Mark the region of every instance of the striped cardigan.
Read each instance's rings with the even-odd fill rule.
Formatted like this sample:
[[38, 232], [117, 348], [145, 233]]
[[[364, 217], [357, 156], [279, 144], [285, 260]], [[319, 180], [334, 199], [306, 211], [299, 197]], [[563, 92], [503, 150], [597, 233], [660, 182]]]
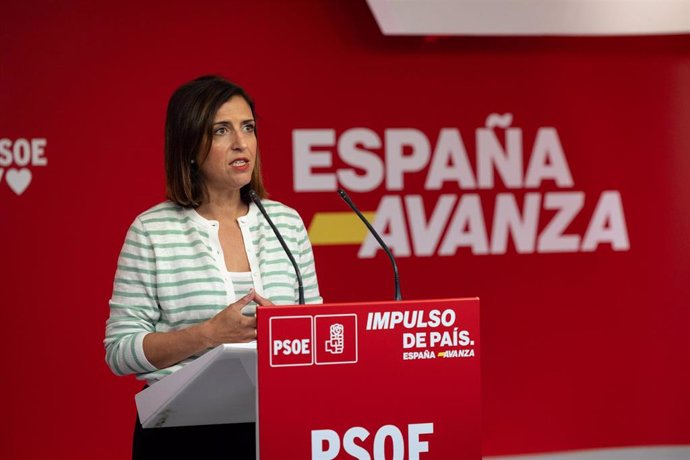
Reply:
[[[194, 210], [183, 208], [171, 202], [164, 202], [139, 215], [129, 229], [118, 261], [105, 336], [106, 361], [116, 375], [136, 374], [138, 378], [152, 383], [175, 371], [198, 356], [194, 356], [166, 369], [158, 369], [147, 360], [143, 351], [143, 339], [146, 334], [179, 329], [208, 320], [238, 298], [226, 268], [218, 236], [218, 222], [205, 219]], [[298, 302], [297, 279], [292, 266], [269, 225], [252, 202], [248, 214], [238, 219], [244, 241], [255, 291], [277, 304], [294, 304]], [[303, 222], [296, 211], [275, 201], [264, 200], [263, 204], [285, 240], [300, 268], [304, 286], [306, 303], [321, 303], [312, 251]]]

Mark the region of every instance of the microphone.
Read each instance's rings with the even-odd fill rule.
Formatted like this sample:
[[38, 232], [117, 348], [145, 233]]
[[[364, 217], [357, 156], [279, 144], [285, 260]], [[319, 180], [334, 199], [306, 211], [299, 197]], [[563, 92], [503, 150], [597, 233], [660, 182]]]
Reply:
[[304, 291], [301, 274], [297, 264], [293, 256], [281, 235], [266, 211], [255, 191], [252, 188], [248, 193], [251, 200], [255, 203], [266, 220], [269, 224], [278, 240], [293, 266], [297, 278], [298, 284], [299, 305], [305, 304], [304, 297]]
[[338, 192], [341, 197], [358, 216], [367, 227], [370, 232], [375, 238], [389, 258], [393, 267], [394, 275], [395, 300], [398, 301], [402, 300], [398, 270], [396, 262], [390, 250], [378, 233], [353, 203], [345, 191], [339, 187]]

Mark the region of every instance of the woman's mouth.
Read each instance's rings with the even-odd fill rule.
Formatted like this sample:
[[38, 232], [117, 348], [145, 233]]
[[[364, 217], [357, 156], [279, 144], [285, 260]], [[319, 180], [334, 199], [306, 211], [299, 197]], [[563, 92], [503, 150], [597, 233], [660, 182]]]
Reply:
[[248, 160], [244, 159], [238, 159], [229, 164], [234, 167], [243, 167], [247, 165], [248, 165]]

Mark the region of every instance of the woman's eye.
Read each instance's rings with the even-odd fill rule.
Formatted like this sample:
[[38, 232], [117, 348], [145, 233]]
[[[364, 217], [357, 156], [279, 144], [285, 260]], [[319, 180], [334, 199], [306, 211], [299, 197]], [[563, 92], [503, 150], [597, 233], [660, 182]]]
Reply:
[[228, 133], [228, 129], [225, 127], [218, 127], [214, 132], [215, 135], [223, 135]]
[[253, 133], [255, 130], [255, 125], [253, 124], [246, 124], [248, 125], [244, 125], [243, 128], [244, 132], [249, 133]]

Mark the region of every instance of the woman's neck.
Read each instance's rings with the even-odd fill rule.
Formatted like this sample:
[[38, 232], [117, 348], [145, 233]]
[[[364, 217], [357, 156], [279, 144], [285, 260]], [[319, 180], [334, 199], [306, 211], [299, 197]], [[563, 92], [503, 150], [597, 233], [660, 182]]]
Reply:
[[249, 207], [241, 198], [238, 190], [235, 194], [223, 195], [209, 193], [209, 195], [197, 209], [197, 212], [202, 216], [210, 220], [222, 220], [229, 219], [234, 220], [247, 214]]

